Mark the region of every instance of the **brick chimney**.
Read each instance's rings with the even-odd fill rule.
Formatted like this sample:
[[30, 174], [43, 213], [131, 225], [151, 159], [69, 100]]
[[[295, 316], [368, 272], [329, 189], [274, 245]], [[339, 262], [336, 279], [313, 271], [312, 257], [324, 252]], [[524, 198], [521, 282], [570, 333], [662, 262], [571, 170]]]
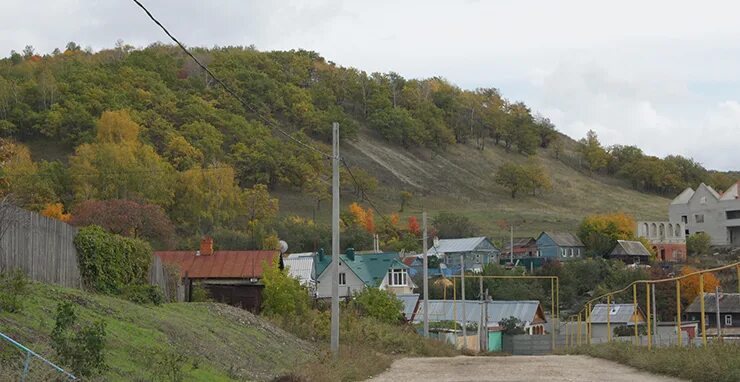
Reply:
[[200, 255], [203, 256], [208, 256], [213, 254], [214, 253], [213, 244], [213, 238], [207, 235], [206, 234], [201, 241], [200, 248]]

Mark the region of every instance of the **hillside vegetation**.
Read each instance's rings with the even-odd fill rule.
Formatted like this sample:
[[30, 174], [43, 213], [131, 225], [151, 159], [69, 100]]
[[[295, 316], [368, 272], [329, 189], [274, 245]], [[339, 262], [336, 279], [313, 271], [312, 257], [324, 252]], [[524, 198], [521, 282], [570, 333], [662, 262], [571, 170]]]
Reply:
[[[654, 195], [671, 195], [702, 180], [721, 188], [733, 180], [726, 174], [711, 172], [692, 160], [678, 156], [654, 158], [631, 146], [602, 147], [594, 133], [577, 142], [560, 134], [546, 117], [538, 116], [523, 103], [506, 99], [496, 88], [464, 90], [441, 78], [407, 79], [395, 73], [369, 73], [335, 64], [312, 51], [260, 52], [251, 47], [194, 48], [192, 52], [235, 91], [241, 102], [174, 46], [155, 44], [141, 50], [120, 42], [115, 48], [94, 52], [84, 51], [75, 43], [42, 57], [29, 47], [0, 61], [0, 193], [13, 196], [17, 204], [80, 225], [95, 223], [116, 233], [144, 238], [156, 247], [192, 247], [203, 233], [215, 236], [217, 247], [273, 248], [278, 238], [300, 231], [306, 234], [291, 238], [292, 250], [309, 250], [327, 241], [325, 224], [315, 225], [313, 219], [326, 222], [330, 167], [320, 152], [328, 152], [331, 121], [340, 122], [343, 153], [349, 165], [343, 171], [343, 200], [377, 199], [384, 216], [401, 209], [400, 199], [413, 208], [401, 212], [407, 214], [423, 206], [432, 212], [447, 210], [463, 213], [482, 227], [481, 234], [495, 235], [501, 219], [531, 235], [542, 229], [573, 229], [578, 218], [590, 212], [622, 210], [647, 218], [665, 217], [666, 199]], [[404, 250], [401, 222], [376, 215], [365, 230], [380, 233], [382, 243]], [[103, 222], [90, 211], [101, 208], [111, 212]], [[366, 244], [366, 237], [345, 244]], [[300, 213], [301, 219], [280, 219], [284, 217]]]
[[[32, 284], [30, 292], [23, 302], [23, 310], [15, 313], [0, 310], [0, 331], [53, 361], [58, 362], [55, 352], [52, 348], [50, 334], [54, 328], [56, 307], [59, 301], [72, 301], [77, 314], [84, 323], [103, 319], [107, 330], [105, 353], [107, 369], [100, 378], [107, 381], [177, 380], [172, 376], [178, 374], [189, 381], [266, 380], [294, 371], [297, 365], [318, 359], [318, 347], [295, 337], [244, 310], [226, 305], [213, 303], [172, 303], [159, 306], [143, 306], [117, 298], [41, 284]], [[0, 345], [0, 380], [15, 380], [22, 369], [20, 352], [3, 341]], [[32, 373], [39, 380], [50, 378], [49, 369], [38, 362], [33, 362]], [[18, 367], [11, 367], [13, 359]]]

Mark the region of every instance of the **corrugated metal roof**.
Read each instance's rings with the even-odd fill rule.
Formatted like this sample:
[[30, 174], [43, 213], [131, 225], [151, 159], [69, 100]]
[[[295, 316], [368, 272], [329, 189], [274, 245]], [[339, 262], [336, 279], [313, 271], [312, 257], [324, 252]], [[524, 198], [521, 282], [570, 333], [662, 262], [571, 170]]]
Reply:
[[[508, 318], [513, 316], [526, 323], [534, 323], [545, 322], [544, 314], [538, 301], [492, 301], [488, 303], [488, 319], [487, 321], [489, 326], [497, 326], [502, 319]], [[453, 302], [449, 300], [430, 300], [428, 304], [429, 306], [429, 319], [434, 322], [445, 321], [462, 321], [462, 301]], [[481, 308], [484, 303], [479, 301], [467, 301], [465, 304], [465, 316], [468, 322], [477, 322], [480, 320]], [[419, 322], [423, 316], [423, 302], [420, 302], [414, 321]]]
[[614, 248], [610, 253], [612, 255], [621, 255], [638, 256], [642, 256], [649, 257], [650, 255], [649, 251], [647, 250], [641, 242], [637, 241], [617, 240], [617, 243]]
[[[536, 239], [531, 237], [524, 237], [520, 238], [514, 238], [513, 241], [513, 245], [516, 249], [516, 247], [521, 247], [536, 246]], [[508, 250], [511, 244], [509, 240], [506, 240], [504, 244], [505, 245], [505, 249]]]
[[292, 254], [284, 259], [284, 265], [287, 267], [289, 275], [299, 280], [303, 285], [310, 283], [313, 266], [313, 253], [302, 253], [300, 254]]
[[469, 238], [449, 239], [440, 239], [438, 245], [429, 249], [428, 254], [445, 253], [472, 252], [476, 250], [482, 242], [486, 241], [487, 237], [473, 237]]
[[[720, 307], [720, 313], [740, 313], [740, 293], [720, 293], [719, 301]], [[705, 305], [705, 313], [716, 313], [716, 295], [713, 293], [704, 293]], [[700, 303], [700, 299], [698, 296], [684, 311], [688, 313], [701, 313]]]
[[407, 320], [411, 320], [414, 314], [417, 304], [419, 301], [419, 294], [400, 294], [395, 296], [403, 302], [404, 306], [403, 313], [406, 319]]
[[544, 232], [540, 235], [546, 235], [552, 239], [558, 246], [565, 247], [584, 247], [584, 245], [578, 237], [571, 233], [567, 232]]
[[263, 271], [262, 262], [270, 264], [280, 255], [277, 251], [216, 251], [211, 255], [195, 256], [196, 251], [158, 251], [153, 254], [159, 257], [164, 263], [178, 265], [183, 278], [186, 272], [190, 278], [237, 278], [241, 279], [254, 277], [261, 278]]
[[[607, 310], [607, 304], [598, 304], [593, 307], [590, 317], [591, 323], [607, 323], [607, 311], [609, 314], [609, 322], [613, 324], [619, 324], [634, 323], [633, 318], [634, 308], [633, 304], [609, 304], [609, 310]], [[644, 322], [644, 315], [638, 306], [638, 313], [639, 315], [638, 322]]]

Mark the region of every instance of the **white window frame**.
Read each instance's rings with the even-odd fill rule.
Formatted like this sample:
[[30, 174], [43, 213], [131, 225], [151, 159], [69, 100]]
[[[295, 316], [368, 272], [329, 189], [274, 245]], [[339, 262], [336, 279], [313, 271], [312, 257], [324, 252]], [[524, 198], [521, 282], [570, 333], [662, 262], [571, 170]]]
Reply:
[[338, 285], [341, 286], [346, 286], [346, 273], [344, 272], [340, 272], [338, 276]]
[[725, 326], [732, 326], [732, 315], [726, 315], [724, 316]]
[[408, 286], [408, 277], [407, 273], [405, 269], [389, 269], [388, 274], [388, 285], [393, 287], [400, 286]]

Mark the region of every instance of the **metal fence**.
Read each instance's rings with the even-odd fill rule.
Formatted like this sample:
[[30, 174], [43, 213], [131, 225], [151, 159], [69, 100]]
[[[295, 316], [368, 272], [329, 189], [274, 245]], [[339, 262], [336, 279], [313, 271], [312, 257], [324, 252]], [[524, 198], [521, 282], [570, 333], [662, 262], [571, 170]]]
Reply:
[[0, 379], [7, 380], [18, 380], [22, 382], [33, 380], [68, 380], [72, 381], [77, 379], [74, 375], [66, 371], [60, 367], [4, 334], [0, 332], [0, 345], [4, 341], [20, 351], [23, 356], [15, 367], [8, 365], [0, 370]]

